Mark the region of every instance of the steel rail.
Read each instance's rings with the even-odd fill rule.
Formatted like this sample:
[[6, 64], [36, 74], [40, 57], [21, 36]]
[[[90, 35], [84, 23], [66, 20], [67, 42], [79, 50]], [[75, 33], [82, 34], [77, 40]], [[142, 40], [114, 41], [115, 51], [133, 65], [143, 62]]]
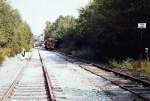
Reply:
[[[15, 88], [15, 87], [21, 78], [23, 72], [25, 67], [27, 66], [27, 62], [29, 61], [26, 61], [26, 65], [22, 67], [19, 71], [19, 72], [13, 81], [13, 82], [9, 88], [4, 95], [0, 100], [1, 101], [5, 101], [10, 97], [12, 93]], [[30, 60], [32, 56], [32, 54], [29, 59]]]
[[[143, 87], [150, 87], [150, 82], [145, 80], [143, 80], [130, 76], [123, 73], [118, 72], [110, 69], [109, 68], [105, 68], [98, 64], [96, 64], [92, 62], [86, 60], [80, 59], [76, 57], [74, 57], [70, 55], [69, 55], [64, 54], [60, 53], [64, 56], [66, 57], [62, 57], [67, 61], [68, 61], [72, 63], [74, 63], [74, 61], [70, 60], [71, 59], [73, 59], [77, 62], [78, 61], [89, 64], [98, 68], [99, 69], [101, 69], [107, 72], [111, 72], [115, 74], [115, 75], [120, 77], [126, 79], [130, 80], [143, 85]], [[108, 79], [105, 77], [101, 75], [100, 75], [97, 73], [89, 69], [85, 68], [83, 68], [85, 67], [79, 64], [80, 67], [89, 72], [93, 74], [101, 77], [120, 87], [123, 89], [124, 89], [132, 93], [138, 97], [144, 100], [145, 101], [150, 101], [150, 99], [146, 98], [141, 95], [136, 93], [137, 92], [130, 90], [132, 89], [128, 89], [127, 87], [122, 86], [115, 82], [109, 79]], [[69, 57], [70, 59], [67, 58]]]
[[124, 89], [132, 93], [140, 98], [141, 98], [145, 101], [150, 101], [150, 99], [148, 99], [144, 97], [139, 94], [138, 94], [135, 92], [131, 90], [126, 87], [123, 86], [118, 83], [115, 82], [111, 80], [106, 78], [106, 77], [100, 75], [90, 70], [83, 67], [84, 66], [79, 65], [80, 67], [89, 72], [93, 74], [101, 77], [111, 82], [111, 83], [116, 85], [123, 89]]
[[99, 64], [94, 63], [86, 60], [75, 57], [71, 56], [72, 55], [68, 55], [62, 54], [64, 55], [71, 58], [76, 59], [78, 61], [79, 61], [90, 64], [94, 66], [109, 72], [113, 72], [114, 74], [119, 76], [122, 77], [129, 79], [138, 83], [140, 83], [145, 87], [150, 87], [150, 82], [145, 80], [144, 80], [134, 77], [131, 76], [117, 71], [115, 71], [111, 69], [110, 70], [107, 66], [106, 68], [102, 66]]
[[39, 49], [38, 51], [39, 55], [42, 66], [43, 74], [44, 72], [45, 81], [47, 85], [49, 97], [50, 101], [56, 101], [55, 95], [54, 94], [52, 85], [50, 76], [49, 75], [46, 68], [45, 68], [42, 57], [41, 56]]

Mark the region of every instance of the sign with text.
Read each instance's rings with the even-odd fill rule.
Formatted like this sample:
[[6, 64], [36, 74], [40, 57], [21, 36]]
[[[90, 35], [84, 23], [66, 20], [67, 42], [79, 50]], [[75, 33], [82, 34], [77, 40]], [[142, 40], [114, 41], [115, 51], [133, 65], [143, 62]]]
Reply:
[[147, 23], [138, 23], [138, 28], [141, 29], [146, 29], [147, 25]]

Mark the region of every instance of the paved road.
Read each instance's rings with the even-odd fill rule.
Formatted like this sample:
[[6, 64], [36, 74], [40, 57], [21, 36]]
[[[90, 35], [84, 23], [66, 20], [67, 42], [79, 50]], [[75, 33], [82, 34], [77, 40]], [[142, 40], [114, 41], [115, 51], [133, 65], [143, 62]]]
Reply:
[[51, 77], [52, 84], [56, 98], [57, 101], [141, 101], [133, 95], [131, 93], [120, 88], [119, 87], [112, 84], [108, 81], [102, 78], [88, 72], [79, 67], [78, 64], [71, 63], [65, 60], [59, 53], [46, 51], [47, 50], [40, 50], [40, 53], [42, 57], [44, 64], [44, 65], [47, 69], [50, 77]]

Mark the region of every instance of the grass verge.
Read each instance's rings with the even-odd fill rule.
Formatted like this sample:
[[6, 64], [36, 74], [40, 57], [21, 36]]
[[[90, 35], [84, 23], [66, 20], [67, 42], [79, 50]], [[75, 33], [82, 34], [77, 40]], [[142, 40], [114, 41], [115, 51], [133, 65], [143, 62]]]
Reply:
[[115, 69], [125, 70], [133, 73], [141, 73], [150, 75], [150, 61], [143, 60], [141, 61], [136, 60], [128, 59], [125, 60], [120, 62], [113, 59], [114, 60], [112, 60], [109, 62], [110, 66], [111, 67]]

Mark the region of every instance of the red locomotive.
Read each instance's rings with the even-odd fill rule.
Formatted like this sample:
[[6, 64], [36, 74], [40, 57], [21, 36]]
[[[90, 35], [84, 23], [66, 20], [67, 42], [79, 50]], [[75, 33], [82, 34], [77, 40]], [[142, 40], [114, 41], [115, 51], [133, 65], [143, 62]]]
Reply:
[[57, 40], [55, 38], [51, 37], [47, 38], [47, 40], [45, 42], [45, 48], [48, 49], [53, 50], [55, 48]]

